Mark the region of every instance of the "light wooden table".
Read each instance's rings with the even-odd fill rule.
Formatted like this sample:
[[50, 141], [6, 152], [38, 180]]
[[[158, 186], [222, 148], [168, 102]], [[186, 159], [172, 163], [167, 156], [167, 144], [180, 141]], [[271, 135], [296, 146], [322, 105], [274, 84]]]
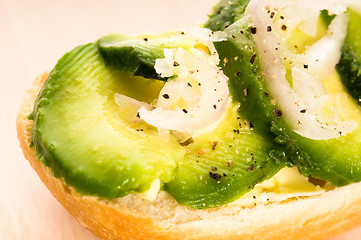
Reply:
[[[37, 240], [41, 239], [64, 240], [98, 239], [85, 229], [64, 210], [43, 185], [24, 158], [18, 144], [15, 128], [15, 119], [23, 94], [34, 78], [45, 70], [50, 70], [55, 64], [59, 57], [74, 46], [95, 40], [103, 35], [115, 32], [135, 34], [146, 32], [160, 33], [182, 25], [191, 26], [202, 22], [213, 5], [218, 0], [185, 0], [181, 1], [161, 0], [114, 0], [110, 1], [82, 0], [58, 0], [54, 1], [42, 0], [0, 0], [0, 152], [0, 240]], [[357, 229], [338, 239], [357, 239], [356, 236], [361, 236], [361, 230]]]

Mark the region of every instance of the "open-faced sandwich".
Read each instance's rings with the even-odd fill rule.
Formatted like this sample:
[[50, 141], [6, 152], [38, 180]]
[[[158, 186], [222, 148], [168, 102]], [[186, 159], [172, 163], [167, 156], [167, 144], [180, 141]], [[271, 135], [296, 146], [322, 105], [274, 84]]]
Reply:
[[156, 36], [148, 34], [137, 36], [114, 34], [103, 37], [95, 42], [76, 47], [61, 58], [52, 71], [39, 77], [27, 93], [17, 120], [18, 136], [26, 158], [55, 197], [79, 222], [103, 239], [320, 239], [334, 236], [361, 223], [361, 28], [361, 6], [357, 1], [321, 0], [222, 0], [215, 8], [203, 28], [191, 28]]

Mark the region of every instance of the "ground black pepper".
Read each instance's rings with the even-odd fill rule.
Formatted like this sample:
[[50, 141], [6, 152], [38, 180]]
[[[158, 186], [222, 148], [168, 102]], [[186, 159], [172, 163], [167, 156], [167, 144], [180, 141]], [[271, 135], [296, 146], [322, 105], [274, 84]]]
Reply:
[[278, 118], [278, 119], [282, 116], [282, 112], [278, 109], [275, 109], [273, 112], [274, 116]]
[[253, 55], [250, 60], [250, 63], [253, 64], [256, 58], [256, 55]]
[[214, 179], [219, 182], [221, 180], [222, 176], [220, 174], [209, 172], [210, 177]]
[[252, 163], [247, 169], [248, 171], [253, 172], [254, 170], [254, 164]]
[[251, 27], [251, 29], [250, 29], [252, 34], [256, 34], [257, 32], [257, 28], [255, 27]]
[[212, 150], [215, 150], [217, 145], [219, 144], [217, 143], [219, 142], [215, 141], [212, 146]]

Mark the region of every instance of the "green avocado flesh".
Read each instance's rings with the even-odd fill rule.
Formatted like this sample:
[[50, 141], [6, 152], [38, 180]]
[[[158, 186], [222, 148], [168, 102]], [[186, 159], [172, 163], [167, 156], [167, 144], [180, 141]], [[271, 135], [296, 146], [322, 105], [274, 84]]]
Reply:
[[[111, 199], [124, 196], [130, 193], [147, 191], [154, 180], [161, 179], [162, 189], [168, 191], [179, 203], [195, 208], [206, 208], [219, 206], [234, 200], [253, 188], [255, 184], [271, 177], [284, 166], [269, 155], [275, 147], [269, 136], [256, 129], [241, 113], [237, 99], [230, 104], [217, 128], [203, 131], [194, 136], [188, 145], [178, 143], [172, 135], [168, 139], [158, 135], [158, 129], [142, 121], [130, 122], [126, 119], [115, 100], [115, 94], [118, 93], [143, 102], [153, 103], [164, 84], [164, 79], [160, 81], [149, 79], [155, 75], [149, 74], [156, 58], [162, 56], [163, 47], [174, 48], [181, 46], [187, 49], [197, 45], [186, 40], [177, 42], [172, 38], [155, 39], [148, 49], [146, 43], [152, 43], [151, 37], [146, 41], [142, 38], [126, 40], [124, 36], [118, 35], [104, 38], [97, 42], [77, 47], [62, 57], [52, 71], [37, 98], [32, 116], [33, 124], [31, 130], [32, 142], [36, 149], [38, 159], [51, 168], [55, 176], [63, 179], [79, 193]], [[141, 55], [141, 48], [145, 49], [145, 56]], [[165, 45], [160, 44], [163, 40]]]
[[51, 73], [42, 90], [36, 102], [32, 132], [33, 141], [40, 159], [53, 170], [55, 177], [63, 177], [68, 184], [74, 187], [81, 193], [113, 198], [123, 196], [133, 191], [145, 191], [156, 177], [166, 182], [171, 179], [178, 162], [183, 158], [184, 151], [177, 142], [165, 141], [154, 134], [155, 130], [147, 126], [136, 126], [144, 128], [144, 132], [138, 132], [137, 128], [133, 128], [119, 116], [117, 105], [114, 100], [114, 94], [119, 91], [144, 101], [151, 101], [155, 97], [161, 86], [160, 82], [148, 81], [132, 77], [128, 74], [114, 71], [105, 67], [95, 44], [89, 44], [77, 48], [66, 54], [58, 63]]
[[194, 41], [190, 39], [183, 37], [176, 33], [170, 33], [170, 34], [155, 38], [151, 36], [144, 36], [141, 38], [130, 37], [126, 35], [116, 34], [112, 34], [101, 38], [98, 42], [99, 51], [106, 65], [120, 71], [131, 72], [133, 76], [138, 76], [166, 81], [169, 78], [164, 78], [157, 74], [154, 68], [155, 60], [164, 57], [163, 48], [177, 48], [181, 47], [188, 50], [194, 46]]
[[[305, 176], [311, 175], [322, 180], [327, 181], [336, 186], [340, 186], [361, 181], [361, 163], [360, 159], [361, 153], [361, 112], [356, 102], [349, 97], [345, 88], [343, 87], [340, 78], [336, 73], [331, 76], [330, 84], [334, 85], [330, 89], [336, 88], [336, 86], [341, 85], [337, 90], [345, 96], [341, 103], [347, 113], [348, 120], [353, 120], [358, 124], [357, 128], [346, 135], [326, 140], [313, 140], [302, 136], [296, 133], [287, 121], [287, 116], [277, 107], [277, 103], [267, 88], [265, 82], [266, 76], [262, 74], [262, 67], [259, 61], [259, 55], [250, 30], [251, 25], [238, 26], [236, 35], [230, 36], [227, 41], [215, 43], [216, 48], [220, 56], [222, 70], [229, 78], [232, 94], [240, 103], [241, 114], [254, 123], [255, 129], [259, 128], [265, 131], [270, 130], [274, 134], [273, 138], [277, 146], [270, 154], [278, 162], [284, 162], [290, 166], [298, 166]], [[340, 64], [345, 73], [341, 73], [341, 78], [347, 81], [351, 80], [355, 85], [360, 72], [358, 64], [360, 46], [360, 35], [358, 29], [348, 34]], [[352, 12], [348, 29], [356, 28], [360, 24]], [[246, 111], [249, 106], [254, 111]], [[244, 88], [248, 93], [246, 97], [244, 94]], [[207, 26], [215, 26], [208, 22]], [[356, 85], [352, 86], [357, 90]], [[350, 78], [351, 73], [354, 77]]]
[[214, 8], [212, 13], [209, 15], [209, 19], [207, 21], [204, 25], [204, 27], [208, 28], [214, 31], [221, 31], [223, 30], [239, 19], [243, 16], [246, 8], [250, 1], [251, 0], [221, 0]]
[[173, 180], [165, 184], [165, 189], [176, 198], [179, 203], [197, 208], [207, 208], [219, 206], [236, 199], [253, 188], [255, 184], [271, 177], [281, 169], [284, 165], [276, 163], [276, 161], [269, 156], [269, 152], [273, 149], [272, 142], [268, 137], [261, 134], [254, 130], [253, 124], [241, 119], [237, 111], [237, 107], [235, 105], [227, 111], [225, 118], [216, 129], [193, 138], [194, 142], [186, 146], [187, 152], [184, 160], [177, 169]]
[[343, 46], [341, 59], [336, 68], [340, 74], [342, 81], [350, 95], [355, 98], [360, 105], [361, 93], [361, 27], [361, 15], [350, 9], [348, 11], [349, 17], [349, 21], [347, 29], [347, 35]]

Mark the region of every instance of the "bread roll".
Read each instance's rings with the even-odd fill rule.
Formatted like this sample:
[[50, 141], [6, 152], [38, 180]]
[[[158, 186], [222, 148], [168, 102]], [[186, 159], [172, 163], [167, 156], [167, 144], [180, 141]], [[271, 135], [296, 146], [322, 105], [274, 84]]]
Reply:
[[327, 191], [317, 196], [305, 197], [297, 197], [280, 202], [270, 202], [246, 208], [236, 204], [230, 204], [212, 209], [197, 210], [179, 205], [167, 192], [160, 192], [155, 201], [145, 200], [133, 194], [112, 201], [94, 197], [82, 196], [66, 185], [62, 179], [58, 179], [53, 176], [51, 170], [38, 161], [36, 155], [34, 147], [30, 147], [30, 134], [29, 129], [33, 122], [26, 117], [32, 112], [34, 102], [48, 74], [45, 73], [36, 79], [24, 98], [17, 120], [17, 130], [20, 144], [26, 158], [53, 195], [82, 225], [103, 239], [137, 239], [141, 240], [150, 239], [218, 239], [325, 239], [339, 234], [356, 226], [361, 223], [361, 183], [357, 183]]

